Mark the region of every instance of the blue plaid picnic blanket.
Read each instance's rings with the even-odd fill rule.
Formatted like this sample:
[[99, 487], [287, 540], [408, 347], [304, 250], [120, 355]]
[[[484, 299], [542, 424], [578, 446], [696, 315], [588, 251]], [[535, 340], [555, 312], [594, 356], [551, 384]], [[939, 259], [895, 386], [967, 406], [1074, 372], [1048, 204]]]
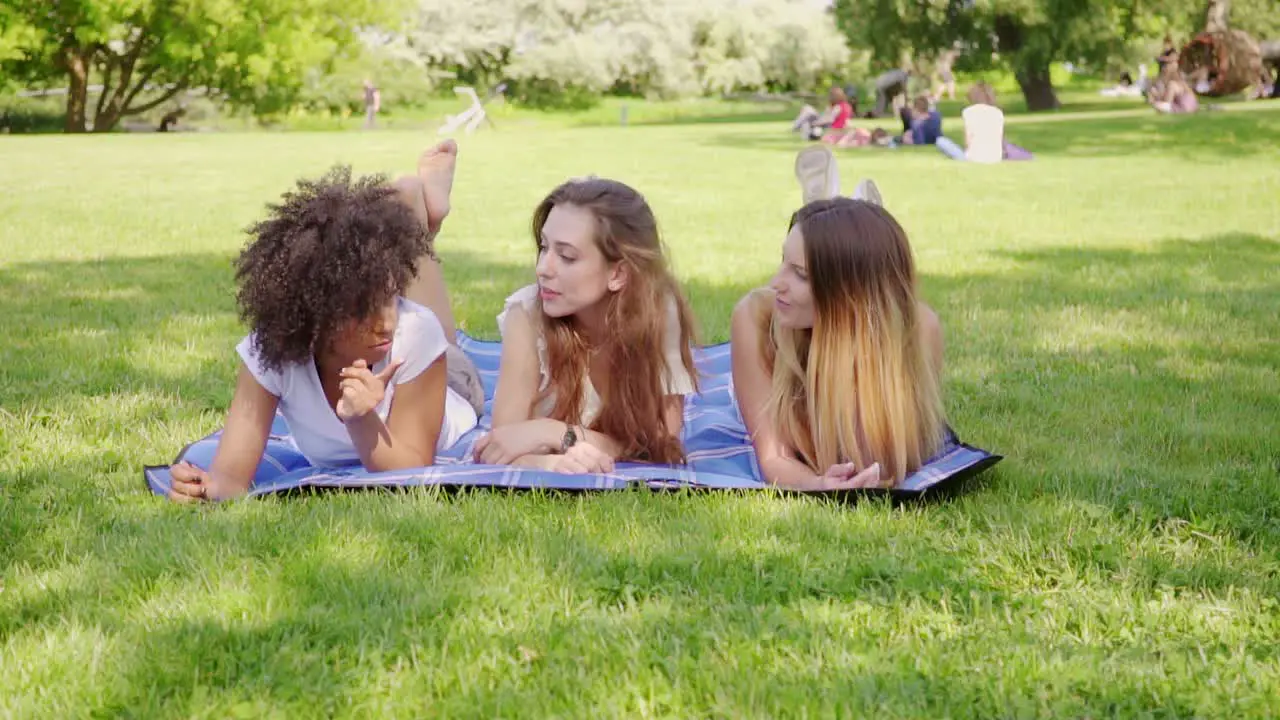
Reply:
[[[421, 486], [589, 491], [619, 490], [640, 486], [655, 489], [750, 490], [767, 488], [734, 397], [729, 344], [725, 343], [696, 349], [693, 356], [700, 375], [700, 393], [685, 397], [683, 439], [688, 461], [685, 465], [618, 463], [613, 473], [572, 475], [525, 468], [476, 464], [471, 460], [473, 443], [491, 427], [492, 399], [497, 380], [501, 350], [500, 343], [475, 339], [459, 331], [458, 344], [476, 363], [485, 391], [486, 403], [479, 425], [447, 450], [437, 453], [437, 465], [400, 471], [370, 472], [359, 466], [337, 468], [312, 466], [293, 444], [283, 417], [276, 417], [262, 462], [256, 471], [249, 495], [255, 496], [313, 489], [347, 489]], [[953, 433], [937, 456], [889, 493], [914, 497], [978, 473], [1000, 461], [1002, 457], [960, 442]], [[211, 465], [221, 429], [185, 447], [174, 461], [185, 460], [205, 469]], [[144, 477], [151, 491], [166, 496], [171, 484], [167, 465], [145, 467]]]

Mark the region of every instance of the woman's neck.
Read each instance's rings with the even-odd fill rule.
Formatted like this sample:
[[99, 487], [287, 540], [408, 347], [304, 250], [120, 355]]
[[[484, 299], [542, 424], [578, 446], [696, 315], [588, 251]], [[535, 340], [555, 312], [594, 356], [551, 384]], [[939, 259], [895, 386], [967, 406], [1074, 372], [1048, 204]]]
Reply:
[[603, 300], [589, 308], [585, 308], [576, 313], [574, 319], [580, 330], [593, 350], [602, 347], [607, 343], [608, 333], [606, 319], [607, 311]]
[[338, 384], [340, 372], [353, 363], [355, 359], [347, 359], [340, 357], [332, 351], [317, 352], [314, 359], [318, 375], [323, 385]]

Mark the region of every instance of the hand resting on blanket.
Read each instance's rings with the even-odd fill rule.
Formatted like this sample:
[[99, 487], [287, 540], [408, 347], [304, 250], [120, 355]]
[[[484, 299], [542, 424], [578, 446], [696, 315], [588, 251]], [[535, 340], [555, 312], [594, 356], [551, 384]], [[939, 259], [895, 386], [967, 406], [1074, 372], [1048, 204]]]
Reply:
[[831, 466], [826, 473], [818, 478], [816, 490], [835, 490], [890, 487], [893, 483], [886, 483], [881, 473], [881, 467], [878, 463], [874, 463], [859, 473], [855, 463], [844, 463]]
[[566, 428], [565, 423], [548, 418], [540, 418], [496, 427], [477, 441], [473, 449], [474, 460], [487, 464], [513, 464], [566, 473], [608, 473], [614, 470], [614, 457], [607, 449], [603, 449], [592, 442], [592, 436], [600, 434], [588, 432], [586, 437], [563, 454], [557, 454]]
[[588, 442], [579, 442], [560, 455], [529, 456], [529, 465], [549, 471], [572, 474], [613, 473], [615, 466], [614, 459], [607, 453]]
[[510, 464], [522, 456], [550, 454], [558, 449], [564, 430], [564, 424], [554, 420], [543, 418], [528, 421], [494, 427], [490, 432], [478, 439], [473, 449], [474, 457], [476, 461], [488, 464]]

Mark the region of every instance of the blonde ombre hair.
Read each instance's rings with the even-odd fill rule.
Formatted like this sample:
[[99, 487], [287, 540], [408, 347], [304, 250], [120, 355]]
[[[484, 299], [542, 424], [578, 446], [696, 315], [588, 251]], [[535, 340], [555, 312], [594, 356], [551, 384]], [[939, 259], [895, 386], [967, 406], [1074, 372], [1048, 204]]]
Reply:
[[845, 198], [815, 201], [796, 212], [790, 224], [800, 230], [816, 317], [812, 329], [783, 329], [769, 313], [768, 332], [761, 333], [764, 357], [773, 377], [768, 411], [780, 436], [812, 470], [822, 475], [833, 464], [853, 461], [860, 469], [878, 461], [885, 476], [900, 482], [937, 452], [945, 432], [939, 377], [921, 337], [913, 258], [904, 230], [887, 211], [871, 203]]

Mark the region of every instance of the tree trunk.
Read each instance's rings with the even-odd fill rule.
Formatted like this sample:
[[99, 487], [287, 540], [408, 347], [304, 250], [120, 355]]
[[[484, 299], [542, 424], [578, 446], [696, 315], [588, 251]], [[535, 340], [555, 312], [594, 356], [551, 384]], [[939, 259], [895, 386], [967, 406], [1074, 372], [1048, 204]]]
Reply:
[[1205, 32], [1225, 32], [1228, 28], [1228, 18], [1230, 10], [1230, 0], [1208, 0], [1205, 12]]
[[1029, 111], [1055, 110], [1061, 106], [1051, 82], [1049, 65], [1045, 64], [1035, 66], [1019, 68], [1015, 73], [1015, 77], [1022, 91]]
[[84, 133], [86, 129], [85, 125], [90, 63], [88, 57], [77, 48], [63, 48], [61, 62], [67, 74], [69, 82], [66, 105], [66, 113], [64, 129], [65, 133]]
[[125, 94], [129, 89], [130, 72], [122, 72], [122, 76], [117, 79], [115, 87], [104, 81], [102, 92], [102, 97], [107, 102], [100, 102], [95, 114], [93, 131], [98, 134], [112, 131], [121, 118], [124, 109], [123, 104]]
[[[126, 78], [121, 78], [120, 83], [105, 104], [101, 103], [99, 108], [95, 115], [93, 132], [98, 133], [111, 132], [119, 122], [123, 115], [125, 108], [122, 107], [124, 93], [128, 88]], [[102, 91], [105, 98], [112, 88], [105, 84]]]
[[[132, 45], [125, 53], [109, 57], [104, 77], [102, 94], [95, 115], [94, 132], [108, 132], [112, 130], [127, 111], [130, 103], [144, 87], [154, 72], [154, 68], [144, 72], [136, 87], [132, 86], [135, 68], [139, 59], [150, 41], [145, 30], [132, 40]], [[111, 72], [112, 68], [118, 70], [118, 75], [113, 78]]]

